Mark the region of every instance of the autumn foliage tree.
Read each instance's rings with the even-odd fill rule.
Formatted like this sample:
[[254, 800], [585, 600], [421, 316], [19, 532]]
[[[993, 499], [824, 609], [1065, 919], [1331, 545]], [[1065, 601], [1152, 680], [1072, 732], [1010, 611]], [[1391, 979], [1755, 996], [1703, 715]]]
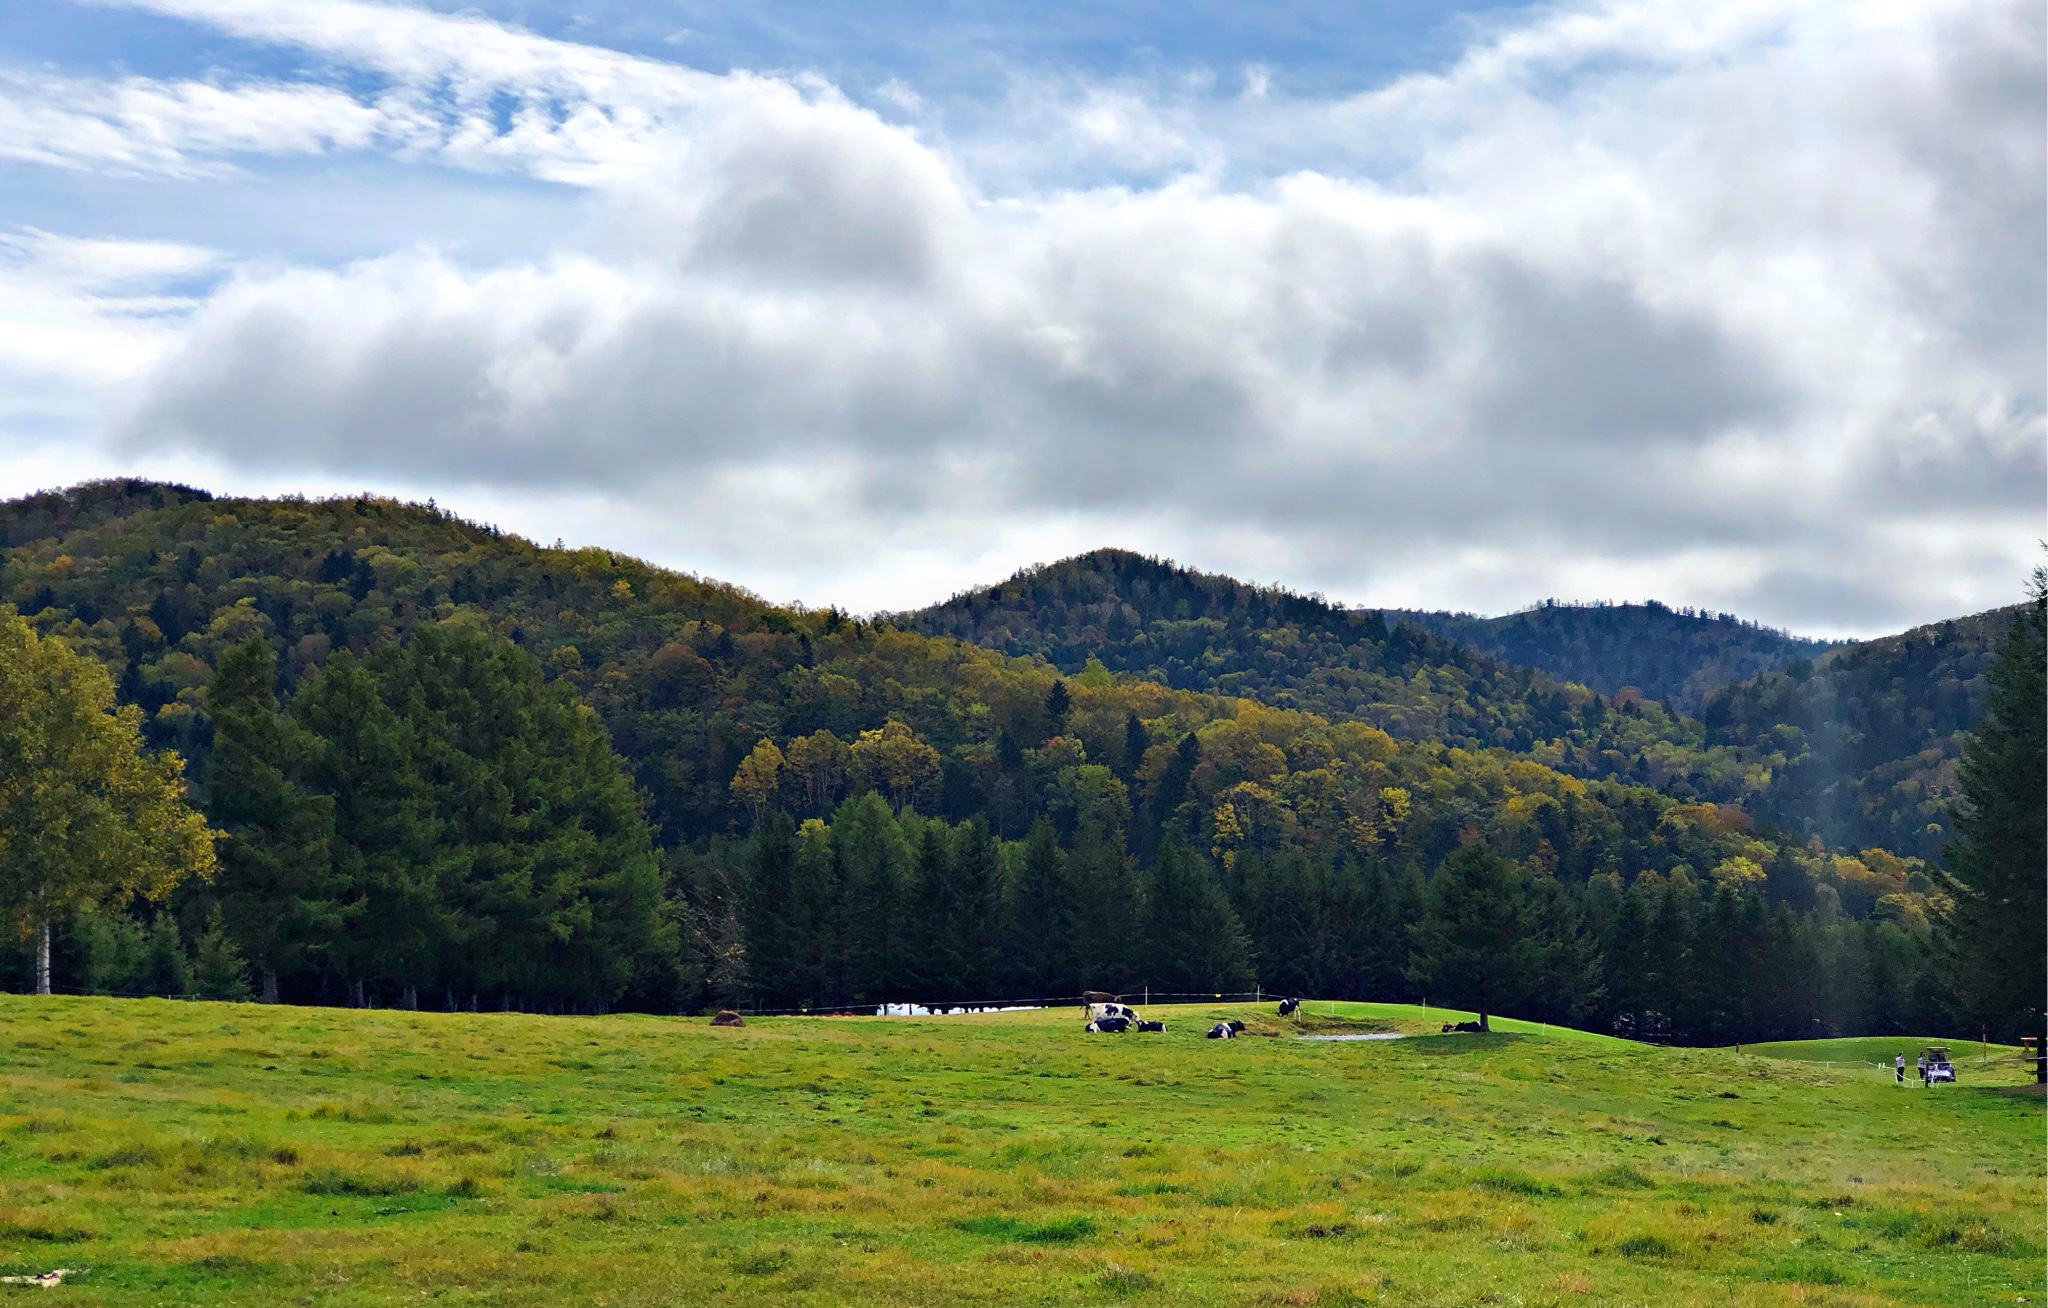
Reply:
[[102, 664], [75, 654], [62, 640], [39, 638], [12, 607], [0, 607], [0, 915], [17, 934], [37, 938], [37, 993], [50, 994], [50, 928], [56, 917], [131, 894], [159, 900], [184, 877], [209, 875], [215, 866], [214, 833], [185, 801], [181, 759], [173, 753], [147, 754], [142, 749], [139, 714], [132, 706], [115, 707], [115, 686]]

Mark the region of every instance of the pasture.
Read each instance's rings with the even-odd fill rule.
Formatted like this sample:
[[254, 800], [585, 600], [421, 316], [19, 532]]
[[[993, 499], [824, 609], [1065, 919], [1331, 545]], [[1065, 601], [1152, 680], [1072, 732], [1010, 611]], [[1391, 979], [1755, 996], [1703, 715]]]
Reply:
[[[1171, 1007], [1165, 1035], [1084, 1036], [1075, 1010], [919, 1018], [778, 1018], [715, 1030], [704, 1019], [447, 1014], [0, 996], [0, 1275], [89, 1268], [57, 1290], [0, 1287], [44, 1304], [950, 1304], [954, 1303], [1855, 1305], [2043, 1302], [2043, 1105], [2012, 1064], [1992, 1064], [1952, 1088], [1898, 1088], [1868, 1068], [1721, 1050], [1660, 1049], [1543, 1028], [1379, 1041], [1305, 1041], [1297, 1033], [1429, 1032], [1449, 1014], [1388, 1006], [1309, 1004], [1300, 1028], [1259, 1007]], [[1253, 1026], [1234, 1042], [1200, 1038], [1209, 1021], [1234, 1014]]]

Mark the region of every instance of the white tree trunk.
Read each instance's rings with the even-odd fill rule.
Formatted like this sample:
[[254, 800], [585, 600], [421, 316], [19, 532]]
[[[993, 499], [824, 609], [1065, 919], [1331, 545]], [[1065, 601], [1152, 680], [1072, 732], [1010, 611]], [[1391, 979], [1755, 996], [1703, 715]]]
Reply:
[[36, 962], [36, 994], [51, 995], [51, 927], [46, 919], [38, 928]]

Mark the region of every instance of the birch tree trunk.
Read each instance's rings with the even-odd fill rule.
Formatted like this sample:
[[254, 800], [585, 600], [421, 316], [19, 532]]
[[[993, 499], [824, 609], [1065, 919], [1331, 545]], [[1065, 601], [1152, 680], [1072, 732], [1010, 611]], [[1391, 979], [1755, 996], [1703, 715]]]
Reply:
[[51, 926], [45, 919], [39, 926], [37, 936], [36, 969], [36, 994], [46, 996], [51, 994]]

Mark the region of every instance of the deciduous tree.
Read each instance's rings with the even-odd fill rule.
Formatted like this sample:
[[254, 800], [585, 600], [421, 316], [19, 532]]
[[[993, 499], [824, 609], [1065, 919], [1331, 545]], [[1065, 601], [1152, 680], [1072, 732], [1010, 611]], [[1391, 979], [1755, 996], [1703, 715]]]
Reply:
[[181, 759], [173, 753], [147, 754], [142, 749], [139, 712], [131, 706], [116, 708], [114, 683], [102, 664], [75, 654], [61, 639], [40, 638], [11, 607], [0, 606], [0, 920], [22, 935], [37, 938], [37, 992], [50, 993], [50, 925], [63, 914], [129, 894], [158, 900], [187, 875], [210, 875], [215, 865], [214, 833], [185, 801]]

